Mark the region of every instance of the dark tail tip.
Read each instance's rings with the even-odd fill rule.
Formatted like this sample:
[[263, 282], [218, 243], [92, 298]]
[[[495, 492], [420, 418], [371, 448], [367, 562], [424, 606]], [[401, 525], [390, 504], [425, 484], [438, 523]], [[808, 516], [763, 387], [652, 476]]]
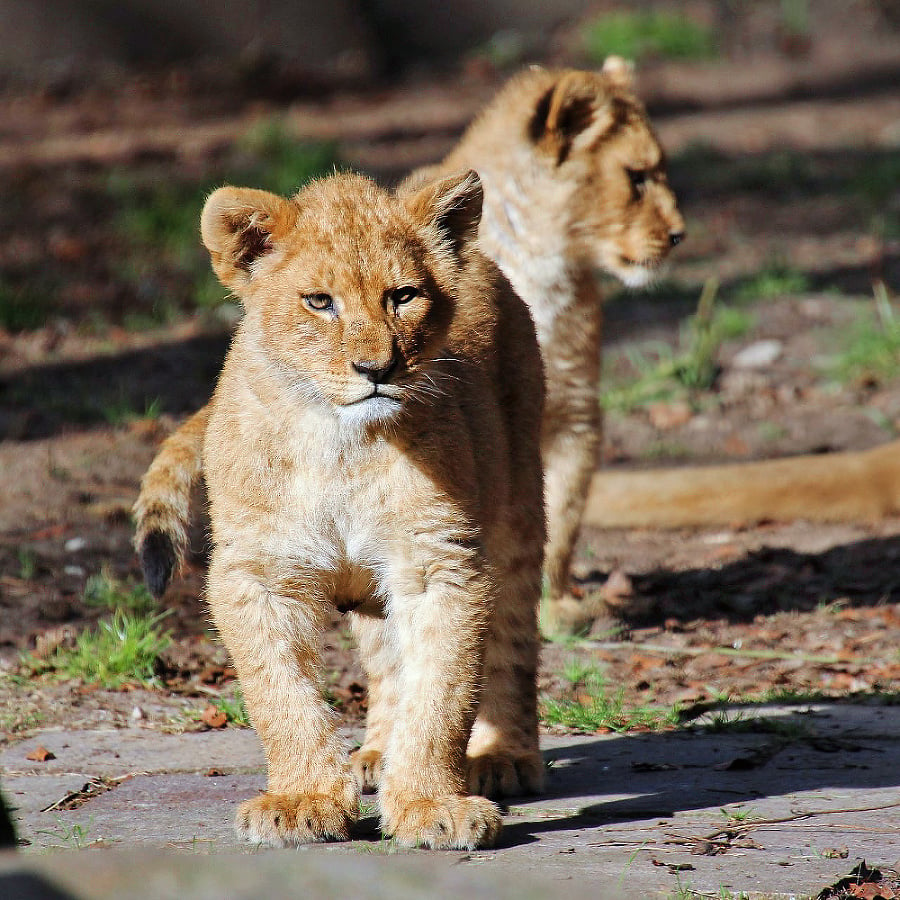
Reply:
[[177, 557], [174, 545], [170, 537], [161, 531], [155, 530], [147, 533], [139, 547], [139, 557], [146, 584], [152, 595], [158, 599], [162, 597], [174, 571], [177, 561]]

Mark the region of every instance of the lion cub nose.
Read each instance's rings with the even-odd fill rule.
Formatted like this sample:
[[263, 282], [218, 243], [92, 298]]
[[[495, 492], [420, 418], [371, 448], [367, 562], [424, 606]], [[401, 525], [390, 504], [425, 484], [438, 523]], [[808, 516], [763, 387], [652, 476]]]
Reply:
[[371, 360], [359, 360], [352, 363], [354, 370], [376, 384], [384, 382], [388, 380], [395, 369], [397, 364], [396, 356], [392, 356], [387, 362]]

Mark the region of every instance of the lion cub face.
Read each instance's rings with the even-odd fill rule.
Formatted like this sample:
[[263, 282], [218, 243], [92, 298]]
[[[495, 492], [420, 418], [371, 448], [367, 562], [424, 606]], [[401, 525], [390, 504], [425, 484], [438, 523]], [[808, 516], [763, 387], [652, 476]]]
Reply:
[[610, 56], [601, 73], [573, 71], [565, 73], [539, 105], [531, 130], [540, 147], [550, 153], [561, 172], [566, 167], [577, 186], [572, 198], [571, 219], [576, 252], [630, 286], [637, 287], [650, 282], [673, 247], [684, 238], [684, 223], [667, 180], [663, 151], [651, 127], [642, 103], [633, 92], [631, 70], [623, 60]]
[[427, 369], [444, 341], [454, 310], [454, 282], [460, 248], [476, 230], [481, 208], [481, 186], [474, 173], [449, 178], [401, 200], [389, 195], [363, 176], [343, 175], [311, 184], [290, 200], [250, 189], [222, 188], [211, 195], [204, 209], [200, 228], [218, 277], [242, 299], [260, 348], [308, 403], [324, 404], [347, 423], [365, 424], [394, 418], [411, 397], [426, 395], [433, 385]]

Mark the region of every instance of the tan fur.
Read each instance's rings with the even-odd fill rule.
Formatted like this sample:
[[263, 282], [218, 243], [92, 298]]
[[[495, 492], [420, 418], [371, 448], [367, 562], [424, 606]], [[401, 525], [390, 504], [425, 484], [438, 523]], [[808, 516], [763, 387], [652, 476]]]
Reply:
[[584, 516], [585, 523], [600, 528], [633, 527], [671, 528], [716, 525], [743, 526], [765, 521], [872, 521], [888, 515], [900, 514], [900, 440], [868, 450], [784, 458], [748, 463], [639, 472], [600, 472], [593, 480]]
[[[341, 175], [310, 184], [291, 201], [248, 189], [222, 188], [208, 198], [201, 231], [219, 279], [242, 299], [245, 309], [212, 400], [203, 451], [213, 537], [208, 596], [212, 616], [234, 660], [252, 721], [261, 737], [268, 760], [268, 792], [240, 805], [237, 830], [251, 841], [277, 845], [346, 837], [359, 808], [359, 785], [378, 785], [382, 828], [403, 844], [447, 848], [490, 846], [502, 827], [499, 812], [488, 799], [468, 793], [466, 785], [510, 791], [539, 790], [541, 778], [536, 706], [537, 626], [544, 530], [539, 438], [544, 385], [539, 348], [527, 310], [497, 269], [474, 248], [482, 197], [477, 176], [467, 172], [391, 196], [362, 176]], [[372, 768], [371, 779], [355, 777], [321, 693], [320, 636], [331, 604], [350, 609], [372, 688], [369, 730], [361, 753]]]
[[[531, 69], [516, 76], [474, 122], [455, 150], [439, 165], [411, 176], [407, 184], [463, 168], [476, 168], [485, 186], [485, 207], [478, 239], [483, 251], [496, 262], [532, 311], [545, 361], [548, 395], [542, 438], [549, 534], [546, 555], [549, 626], [556, 631], [581, 627], [591, 614], [568, 594], [570, 563], [602, 436], [598, 396], [602, 316], [596, 271], [601, 268], [633, 286], [649, 281], [685, 227], [666, 182], [663, 154], [640, 102], [632, 92], [630, 68], [617, 58], [610, 58], [601, 73]], [[137, 546], [142, 549], [153, 530], [183, 536], [187, 480], [175, 476], [178, 460], [166, 461], [167, 444], [144, 480], [137, 507]], [[185, 442], [193, 436], [198, 457], [202, 411], [183, 428]], [[173, 473], [168, 487], [156, 474]], [[141, 514], [152, 507], [153, 519]]]

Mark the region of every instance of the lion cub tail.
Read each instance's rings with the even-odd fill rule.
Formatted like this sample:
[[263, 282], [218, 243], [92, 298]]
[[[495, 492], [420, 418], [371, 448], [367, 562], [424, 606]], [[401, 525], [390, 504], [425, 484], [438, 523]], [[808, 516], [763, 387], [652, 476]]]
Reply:
[[184, 422], [161, 446], [156, 457], [141, 481], [141, 490], [133, 508], [136, 524], [135, 546], [139, 556], [146, 583], [155, 598], [162, 596], [174, 572], [183, 562], [187, 546], [191, 490], [201, 471], [203, 441], [209, 417], [208, 404]]
[[664, 528], [751, 525], [768, 521], [807, 520], [821, 522], [871, 521], [900, 512], [900, 440], [868, 450], [801, 456], [747, 463], [632, 472], [597, 472], [593, 477], [583, 520], [585, 525], [601, 528]]

